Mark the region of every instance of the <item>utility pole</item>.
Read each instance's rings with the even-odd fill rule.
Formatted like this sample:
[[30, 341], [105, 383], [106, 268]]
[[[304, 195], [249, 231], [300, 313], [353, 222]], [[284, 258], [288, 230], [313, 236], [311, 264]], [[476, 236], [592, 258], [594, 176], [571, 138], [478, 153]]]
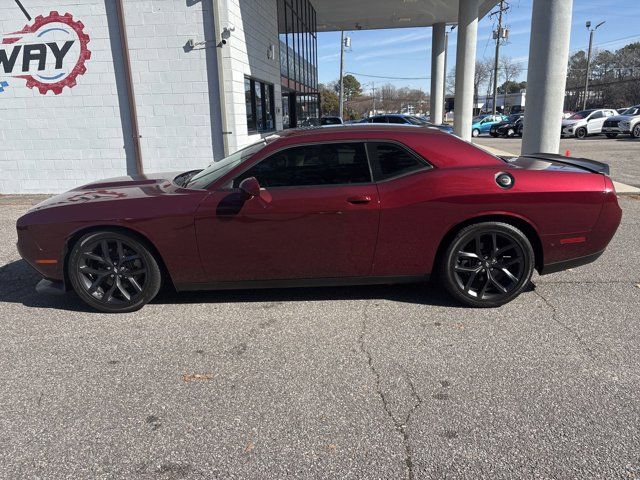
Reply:
[[339, 117], [341, 118], [343, 117], [344, 99], [344, 86], [343, 81], [344, 59], [344, 50], [345, 44], [344, 31], [341, 31], [341, 43], [340, 60], [339, 97]]
[[595, 31], [602, 25], [606, 22], [605, 21], [601, 22], [592, 29], [591, 26], [591, 21], [586, 21], [586, 27], [590, 33], [589, 45], [588, 50], [587, 63], [585, 75], [585, 83], [583, 103], [583, 110], [586, 110], [588, 93], [589, 74], [591, 61], [593, 40]]
[[[444, 71], [443, 94], [442, 99], [443, 97], [443, 111], [442, 109], [443, 118], [441, 119], [441, 123], [445, 123], [446, 117], [446, 91], [447, 75], [448, 77], [447, 70], [448, 48], [449, 32], [445, 31], [444, 59]], [[451, 26], [451, 30], [456, 27]]]
[[[498, 27], [493, 33], [493, 37], [496, 41], [494, 65], [493, 78], [493, 107], [492, 109], [494, 116], [497, 111], [497, 96], [499, 60], [500, 46], [502, 38], [506, 38], [507, 34], [506, 30], [504, 30], [502, 26], [503, 18], [503, 14], [510, 6], [504, 6], [504, 0], [501, 0], [498, 13]], [[495, 11], [492, 15], [496, 14]]]
[[376, 103], [375, 86], [375, 82], [372, 81], [372, 87], [373, 105], [373, 115], [376, 115]]

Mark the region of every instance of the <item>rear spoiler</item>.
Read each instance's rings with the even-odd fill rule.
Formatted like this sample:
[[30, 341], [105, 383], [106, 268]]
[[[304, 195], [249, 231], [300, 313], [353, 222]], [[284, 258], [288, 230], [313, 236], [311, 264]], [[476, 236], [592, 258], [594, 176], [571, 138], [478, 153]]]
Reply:
[[544, 153], [536, 153], [532, 154], [522, 155], [521, 158], [531, 158], [537, 160], [547, 161], [564, 164], [580, 168], [594, 173], [598, 173], [606, 175], [610, 175], [610, 168], [608, 164], [584, 158], [568, 157], [556, 154]]

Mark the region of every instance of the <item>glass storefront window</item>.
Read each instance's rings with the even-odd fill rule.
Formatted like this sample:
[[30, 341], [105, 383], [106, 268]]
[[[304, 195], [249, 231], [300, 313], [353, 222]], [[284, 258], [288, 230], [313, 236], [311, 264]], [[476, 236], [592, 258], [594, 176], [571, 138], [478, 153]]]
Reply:
[[246, 78], [244, 83], [245, 87], [245, 98], [247, 121], [247, 125], [249, 130], [256, 130], [256, 119], [254, 111], [254, 106], [251, 83], [252, 83], [250, 79]]
[[253, 132], [257, 131], [261, 132], [275, 129], [274, 104], [274, 85], [262, 82], [245, 76], [245, 96], [247, 116], [247, 123], [248, 131]]
[[[283, 121], [284, 126], [300, 126], [304, 123], [317, 122], [317, 35], [316, 12], [310, 0], [277, 0], [278, 12], [278, 25], [280, 52], [280, 64], [281, 80], [283, 91]], [[285, 93], [291, 99], [291, 103], [285, 100]], [[287, 103], [287, 111], [284, 107]]]

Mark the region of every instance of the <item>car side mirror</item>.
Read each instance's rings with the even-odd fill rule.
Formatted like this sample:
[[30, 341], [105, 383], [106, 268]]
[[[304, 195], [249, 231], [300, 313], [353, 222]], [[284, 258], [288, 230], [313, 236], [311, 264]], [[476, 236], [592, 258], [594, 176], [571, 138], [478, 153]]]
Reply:
[[240, 190], [244, 193], [250, 198], [256, 197], [260, 196], [260, 185], [258, 181], [255, 177], [248, 177], [243, 180], [239, 185]]

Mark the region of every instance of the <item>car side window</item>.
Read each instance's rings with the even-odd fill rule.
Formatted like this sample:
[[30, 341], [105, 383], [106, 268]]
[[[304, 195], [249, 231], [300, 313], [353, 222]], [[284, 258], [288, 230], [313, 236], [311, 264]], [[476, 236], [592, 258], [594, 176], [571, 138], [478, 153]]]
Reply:
[[598, 111], [594, 113], [593, 114], [589, 119], [590, 120], [598, 119], [603, 117], [604, 116], [602, 111]]
[[427, 163], [405, 148], [399, 145], [393, 143], [379, 142], [368, 142], [367, 147], [371, 161], [375, 180], [379, 181], [431, 167]]
[[246, 171], [234, 180], [233, 185], [236, 189], [242, 180], [249, 177], [255, 177], [262, 187], [279, 187], [312, 186], [366, 183], [371, 182], [371, 176], [364, 143], [335, 143], [301, 146], [289, 148], [276, 153], [261, 161]]
[[379, 117], [374, 117], [373, 119], [373, 123], [387, 123], [387, 118], [383, 116]]

